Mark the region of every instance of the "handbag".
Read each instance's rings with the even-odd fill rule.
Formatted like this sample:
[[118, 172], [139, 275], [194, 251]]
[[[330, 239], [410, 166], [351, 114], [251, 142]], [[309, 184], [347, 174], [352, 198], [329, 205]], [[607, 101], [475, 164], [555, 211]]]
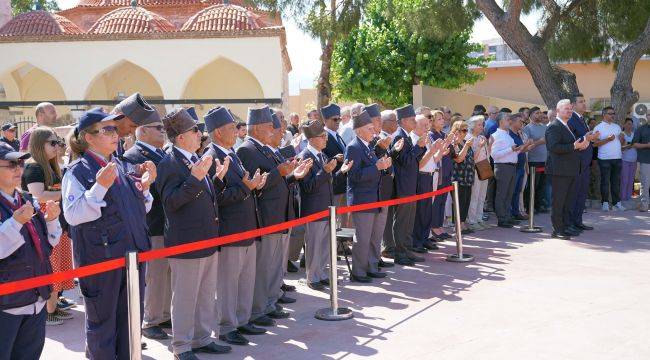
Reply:
[[491, 178], [495, 175], [490, 164], [489, 160], [487, 158], [475, 163], [475, 166], [479, 180], [483, 181]]

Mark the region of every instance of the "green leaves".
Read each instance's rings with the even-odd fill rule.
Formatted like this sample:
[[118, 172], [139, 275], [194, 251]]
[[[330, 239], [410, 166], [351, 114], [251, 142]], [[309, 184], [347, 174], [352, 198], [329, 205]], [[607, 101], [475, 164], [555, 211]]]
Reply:
[[[472, 58], [467, 55], [474, 51], [480, 51], [480, 46], [469, 43], [471, 21], [463, 31], [455, 32], [449, 29], [459, 29], [463, 24], [452, 24], [450, 19], [436, 21], [425, 9], [419, 12], [417, 7], [426, 2], [421, 0], [373, 0], [368, 5], [363, 23], [346, 37], [337, 42], [332, 61], [332, 77], [335, 97], [344, 100], [373, 101], [389, 107], [398, 106], [412, 101], [412, 85], [422, 83], [426, 85], [453, 89], [480, 80], [480, 75], [468, 69], [473, 66], [485, 66], [485, 60], [481, 58]], [[411, 25], [420, 23], [427, 29], [417, 30]], [[441, 33], [436, 30], [445, 28], [449, 30]], [[455, 2], [443, 0], [439, 2], [451, 4]], [[457, 12], [464, 11], [461, 4]], [[410, 21], [405, 21], [410, 16]]]
[[42, 10], [51, 11], [56, 11], [60, 10], [55, 0], [38, 0], [36, 3], [32, 0], [11, 0], [11, 4], [12, 10], [14, 16], [22, 13], [27, 12], [38, 9]]

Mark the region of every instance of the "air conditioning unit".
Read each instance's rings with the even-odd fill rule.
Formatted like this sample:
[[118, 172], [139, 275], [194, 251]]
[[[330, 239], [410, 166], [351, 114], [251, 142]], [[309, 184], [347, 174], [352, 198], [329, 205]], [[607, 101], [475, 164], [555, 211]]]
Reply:
[[650, 103], [637, 103], [633, 105], [632, 111], [632, 115], [638, 118], [642, 118], [647, 120], [649, 115], [648, 112], [650, 109]]

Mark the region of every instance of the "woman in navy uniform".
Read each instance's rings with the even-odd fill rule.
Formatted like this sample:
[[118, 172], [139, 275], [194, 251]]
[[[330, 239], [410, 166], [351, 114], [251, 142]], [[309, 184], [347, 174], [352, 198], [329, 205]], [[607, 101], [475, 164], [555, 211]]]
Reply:
[[[94, 108], [83, 114], [69, 141], [74, 161], [69, 166], [62, 180], [63, 215], [70, 226], [69, 232], [73, 242], [74, 257], [76, 266], [83, 266], [122, 257], [129, 251], [146, 251], [151, 247], [146, 225], [146, 215], [154, 200], [148, 189], [156, 176], [156, 166], [149, 160], [142, 165], [144, 170], [139, 180], [124, 173], [124, 164], [114, 154], [119, 140], [115, 123], [125, 115], [110, 115], [103, 112], [101, 108]], [[91, 359], [129, 359], [128, 314], [125, 269], [118, 269], [80, 279], [80, 288], [85, 300], [87, 356]], [[140, 299], [144, 298], [144, 269], [140, 269]]]
[[[29, 158], [29, 154], [15, 151], [12, 147], [6, 144], [0, 144], [0, 283], [11, 282], [48, 274], [53, 271], [48, 260], [52, 249], [58, 242], [62, 231], [58, 221], [60, 210], [57, 202], [48, 201], [43, 212], [29, 194], [15, 190], [20, 186], [24, 159]], [[46, 312], [45, 308], [46, 301], [50, 296], [51, 286], [42, 286], [37, 288], [0, 296], [0, 327], [2, 331], [0, 338], [0, 360], [34, 360], [39, 358], [44, 347]]]

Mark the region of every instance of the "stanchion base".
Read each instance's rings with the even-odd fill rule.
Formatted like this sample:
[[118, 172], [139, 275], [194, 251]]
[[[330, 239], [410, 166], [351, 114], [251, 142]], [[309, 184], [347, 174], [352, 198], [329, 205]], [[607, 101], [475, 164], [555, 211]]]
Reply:
[[346, 308], [338, 308], [338, 313], [336, 314], [333, 313], [332, 308], [325, 308], [318, 310], [315, 314], [315, 318], [320, 320], [331, 321], [337, 321], [350, 319], [353, 317], [353, 313], [350, 309]]
[[463, 254], [461, 258], [458, 254], [447, 255], [446, 261], [453, 262], [470, 262], [474, 261], [474, 256], [472, 255], [467, 254]]
[[534, 227], [529, 227], [521, 228], [520, 231], [526, 233], [538, 233], [543, 231], [542, 227], [538, 226], [532, 226]]

